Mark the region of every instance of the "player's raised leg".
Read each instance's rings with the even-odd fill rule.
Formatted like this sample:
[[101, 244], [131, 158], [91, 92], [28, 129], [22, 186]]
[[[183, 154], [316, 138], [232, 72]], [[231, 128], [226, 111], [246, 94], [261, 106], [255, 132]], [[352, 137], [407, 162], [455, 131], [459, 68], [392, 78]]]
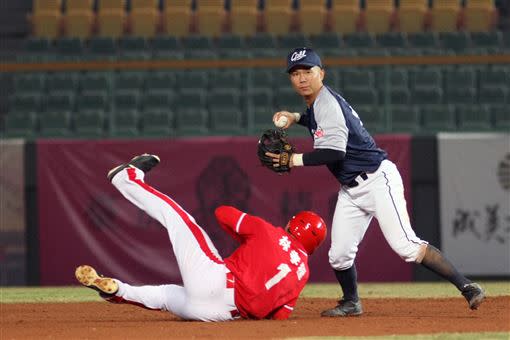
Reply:
[[[158, 221], [167, 229], [168, 233], [179, 268], [185, 289], [184, 309], [177, 314], [187, 319], [194, 319], [208, 321], [221, 321], [232, 319], [230, 312], [225, 306], [224, 297], [226, 286], [226, 269], [223, 261], [207, 234], [183, 208], [172, 199], [144, 182], [145, 174], [159, 163], [159, 158], [154, 155], [143, 154], [134, 158], [129, 163], [121, 165], [111, 170], [107, 176], [124, 197]], [[138, 295], [137, 289], [143, 288], [120, 284], [119, 291], [125, 298], [129, 296], [139, 299], [146, 292], [142, 289]], [[167, 305], [174, 303], [167, 300]], [[209, 304], [213, 308], [205, 308]]]
[[388, 161], [384, 161], [380, 169], [381, 175], [374, 185], [378, 187], [373, 191], [376, 210], [375, 215], [379, 222], [382, 231], [391, 248], [406, 261], [419, 263], [455, 285], [466, 299], [471, 309], [477, 309], [485, 298], [485, 294], [483, 290], [478, 284], [474, 283], [458, 272], [454, 265], [435, 247], [418, 238], [412, 228], [407, 211], [403, 185], [401, 177], [395, 165]]

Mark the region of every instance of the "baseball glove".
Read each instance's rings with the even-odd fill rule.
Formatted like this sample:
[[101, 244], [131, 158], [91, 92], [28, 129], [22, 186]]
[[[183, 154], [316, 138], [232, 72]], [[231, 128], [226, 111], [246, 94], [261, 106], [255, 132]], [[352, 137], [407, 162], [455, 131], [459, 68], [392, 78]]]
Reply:
[[[289, 162], [292, 155], [295, 151], [295, 149], [288, 141], [286, 137], [286, 133], [280, 129], [276, 130], [272, 129], [268, 129], [262, 133], [258, 143], [257, 155], [263, 165], [275, 172], [280, 173], [289, 172], [290, 170]], [[278, 163], [274, 162], [274, 158], [266, 155], [267, 152], [279, 155], [279, 159]], [[274, 164], [280, 165], [275, 168]]]

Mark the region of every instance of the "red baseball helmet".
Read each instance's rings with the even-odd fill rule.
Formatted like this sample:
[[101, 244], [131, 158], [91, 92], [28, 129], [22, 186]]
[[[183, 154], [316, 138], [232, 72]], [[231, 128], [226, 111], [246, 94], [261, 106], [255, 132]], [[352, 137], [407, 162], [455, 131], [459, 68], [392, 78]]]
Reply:
[[286, 229], [289, 233], [303, 245], [308, 254], [312, 254], [316, 248], [320, 245], [325, 238], [327, 233], [326, 225], [323, 219], [315, 213], [310, 211], [301, 211], [291, 218], [287, 224]]

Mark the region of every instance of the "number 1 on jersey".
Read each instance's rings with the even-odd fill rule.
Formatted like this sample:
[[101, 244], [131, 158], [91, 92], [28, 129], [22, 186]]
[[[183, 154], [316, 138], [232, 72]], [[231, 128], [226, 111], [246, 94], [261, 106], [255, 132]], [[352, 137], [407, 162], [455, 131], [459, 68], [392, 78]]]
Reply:
[[289, 265], [282, 263], [277, 267], [278, 271], [278, 273], [268, 280], [265, 284], [266, 289], [268, 290], [272, 287], [278, 283], [284, 278], [291, 272]]

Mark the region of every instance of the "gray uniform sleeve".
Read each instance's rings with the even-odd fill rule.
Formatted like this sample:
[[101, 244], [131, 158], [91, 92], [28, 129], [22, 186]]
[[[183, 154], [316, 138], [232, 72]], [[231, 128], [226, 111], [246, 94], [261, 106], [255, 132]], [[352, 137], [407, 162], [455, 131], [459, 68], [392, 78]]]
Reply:
[[329, 91], [323, 89], [317, 98], [314, 104], [314, 113], [317, 124], [317, 129], [314, 135], [314, 149], [331, 149], [346, 152], [346, 148], [348, 136], [348, 130], [342, 110], [338, 102]]

